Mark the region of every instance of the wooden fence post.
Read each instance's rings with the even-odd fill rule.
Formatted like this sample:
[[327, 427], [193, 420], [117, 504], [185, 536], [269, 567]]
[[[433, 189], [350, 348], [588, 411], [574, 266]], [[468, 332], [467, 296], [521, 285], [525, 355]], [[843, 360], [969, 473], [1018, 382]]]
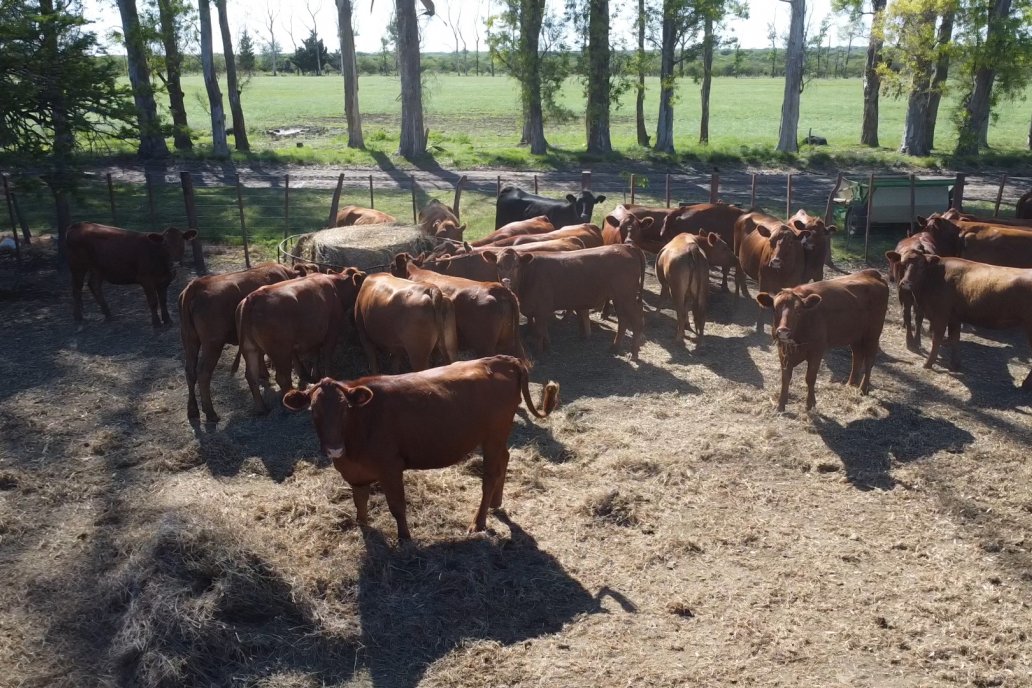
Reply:
[[500, 198], [501, 186], [501, 176], [497, 174], [496, 183], [496, 200], [499, 196]]
[[539, 183], [538, 176], [536, 173], [533, 177], [534, 187], [534, 193], [536, 196], [539, 192]]
[[12, 197], [9, 187], [7, 174], [2, 175], [4, 192], [9, 213], [13, 237], [15, 245], [15, 250], [16, 260], [19, 267], [21, 266], [20, 239], [18, 232], [18, 225], [16, 219]]
[[416, 194], [416, 183], [414, 174], [410, 174], [411, 192], [411, 196], [413, 219], [413, 223], [416, 223], [418, 220], [418, 216]]
[[666, 207], [670, 209], [671, 203], [671, 174], [667, 172], [665, 180], [665, 197]]
[[582, 172], [582, 190], [591, 190], [591, 170], [586, 170]]
[[150, 172], [145, 172], [145, 183], [148, 199], [150, 226], [152, 231], [157, 231], [157, 218], [154, 191], [152, 178]]
[[1008, 180], [1008, 175], [1005, 173], [1002, 178], [999, 187], [995, 203], [993, 217], [998, 217], [1004, 189]]
[[956, 175], [955, 187], [954, 185], [952, 207], [959, 212], [962, 212], [963, 206], [963, 198], [966, 176], [963, 172]]
[[909, 173], [909, 223], [908, 236], [912, 236], [914, 234], [915, 226], [916, 204], [915, 177], [914, 173]]
[[339, 176], [337, 185], [333, 194], [329, 216], [326, 226], [329, 227], [334, 227], [336, 224], [336, 217], [338, 212], [341, 193], [345, 176], [342, 172]]
[[199, 275], [207, 274], [202, 245], [199, 236], [199, 223], [197, 214], [194, 190], [191, 173], [183, 170], [180, 174], [188, 228], [198, 230], [198, 235], [191, 243], [195, 272]]
[[873, 202], [875, 187], [875, 175], [870, 173], [868, 188], [867, 211], [865, 233], [864, 256], [864, 261], [868, 262], [868, 256], [870, 229], [872, 221]]
[[285, 174], [284, 185], [284, 230], [283, 235], [285, 240], [289, 235], [289, 206], [290, 177], [289, 174]]
[[751, 173], [751, 192], [750, 211], [756, 210], [756, 197], [757, 181], [757, 177], [756, 173]]
[[793, 181], [793, 174], [788, 172], [787, 177], [786, 208], [786, 212], [785, 216], [786, 220], [792, 216], [792, 210], [791, 212], [792, 203]]
[[630, 204], [633, 206], [635, 203], [636, 179], [636, 176], [633, 172], [630, 176]]
[[718, 201], [719, 193], [719, 174], [715, 172], [711, 174], [710, 189], [710, 203], [715, 205]]
[[112, 221], [112, 225], [118, 227], [118, 222], [116, 210], [115, 196], [114, 191], [112, 177], [111, 173], [107, 173], [106, 177], [109, 199], [110, 208]]
[[[236, 188], [240, 222], [244, 250], [245, 264], [248, 269], [251, 267], [249, 255], [249, 244], [245, 220], [244, 208], [242, 194], [242, 185], [239, 176], [237, 176]], [[340, 178], [343, 179], [343, 174]]]
[[374, 190], [373, 179], [373, 175], [369, 174], [369, 185], [370, 207], [371, 209], [375, 209]]
[[[834, 209], [833, 206], [835, 197], [840, 189], [843, 178], [841, 171], [837, 176], [835, 184], [827, 200], [824, 220], [826, 228], [832, 226]], [[832, 240], [833, 238], [831, 234], [827, 235], [828, 248], [825, 259], [825, 265], [831, 268], [835, 268], [832, 258]]]

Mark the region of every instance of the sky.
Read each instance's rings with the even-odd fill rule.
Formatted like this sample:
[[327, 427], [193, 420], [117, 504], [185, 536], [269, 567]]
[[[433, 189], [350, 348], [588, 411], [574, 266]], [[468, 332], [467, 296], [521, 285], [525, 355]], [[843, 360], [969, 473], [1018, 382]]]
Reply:
[[[340, 48], [336, 35], [336, 6], [332, 0], [256, 0], [229, 0], [228, 11], [235, 39], [245, 26], [263, 49], [267, 38], [267, 17], [270, 6], [277, 17], [275, 24], [277, 42], [289, 51], [292, 47], [288, 32], [291, 28], [298, 45], [308, 34], [313, 22], [306, 7], [314, 10], [318, 32], [331, 52]], [[483, 22], [492, 10], [496, 13], [500, 3], [487, 0], [436, 0], [437, 17], [421, 19], [424, 52], [448, 52], [454, 50], [454, 39], [449, 23], [449, 14], [465, 36], [468, 49], [474, 50], [474, 27], [479, 26], [483, 36]], [[789, 5], [781, 0], [746, 0], [750, 18], [728, 21], [724, 34], [738, 38], [744, 48], [762, 48], [768, 45], [768, 25], [773, 20], [779, 34], [788, 33]], [[392, 12], [393, 0], [354, 0], [355, 10], [356, 45], [359, 52], [379, 52], [381, 39]], [[102, 39], [113, 30], [120, 29], [120, 17], [114, 0], [83, 0], [85, 18], [93, 22], [92, 28]], [[822, 18], [831, 13], [831, 0], [810, 0], [807, 4], [814, 31]], [[630, 16], [612, 19], [611, 34], [624, 33], [630, 41], [633, 37], [633, 25]], [[838, 19], [831, 32], [832, 44], [846, 44], [839, 36], [838, 27], [847, 24], [846, 19]], [[617, 0], [610, 5], [614, 12], [623, 5], [633, 10], [634, 3]], [[565, 0], [548, 0], [549, 8], [561, 12]], [[217, 28], [214, 32], [214, 51], [221, 52], [221, 40]], [[111, 53], [125, 52], [109, 44]], [[143, 7], [145, 0], [137, 0], [138, 7]]]

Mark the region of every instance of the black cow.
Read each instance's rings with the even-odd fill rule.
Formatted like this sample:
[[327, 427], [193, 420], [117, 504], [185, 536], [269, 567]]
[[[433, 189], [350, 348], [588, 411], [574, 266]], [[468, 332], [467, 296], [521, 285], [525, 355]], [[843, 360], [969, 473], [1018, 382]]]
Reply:
[[591, 222], [594, 205], [602, 203], [605, 199], [604, 195], [594, 196], [589, 190], [583, 190], [578, 196], [567, 194], [565, 201], [552, 199], [530, 194], [514, 186], [507, 186], [502, 188], [497, 200], [495, 230], [514, 221], [524, 220], [543, 215], [547, 217], [556, 228]]

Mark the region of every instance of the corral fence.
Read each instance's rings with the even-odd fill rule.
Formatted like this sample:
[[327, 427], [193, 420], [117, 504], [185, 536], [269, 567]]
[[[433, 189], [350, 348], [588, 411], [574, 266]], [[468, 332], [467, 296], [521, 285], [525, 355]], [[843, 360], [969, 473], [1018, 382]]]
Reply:
[[[833, 202], [843, 183], [843, 175], [750, 173], [746, 171], [712, 172], [596, 171], [564, 172], [470, 171], [463, 174], [442, 170], [356, 170], [334, 173], [322, 168], [295, 168], [281, 173], [226, 165], [155, 169], [131, 168], [83, 175], [71, 200], [73, 221], [89, 220], [137, 230], [158, 231], [169, 225], [197, 229], [203, 241], [241, 246], [245, 264], [250, 266], [255, 243], [284, 260], [292, 259], [297, 236], [332, 225], [339, 207], [350, 204], [376, 208], [405, 221], [411, 215], [414, 224], [419, 209], [433, 196], [450, 206], [457, 187], [463, 187], [460, 217], [480, 219], [480, 224], [493, 226], [494, 199], [504, 185], [511, 184], [548, 196], [558, 197], [584, 188], [607, 197], [599, 213], [619, 202], [672, 207], [684, 203], [725, 202], [788, 216], [801, 208], [841, 224]], [[3, 185], [9, 225], [0, 248], [12, 245], [13, 251], [0, 252], [0, 261], [20, 266], [24, 244], [30, 244], [34, 233], [54, 233], [54, 204], [47, 189], [35, 178], [4, 175]], [[957, 174], [953, 182], [952, 206], [984, 214], [1010, 214], [1019, 195], [1032, 186], [1032, 178]], [[196, 241], [193, 256], [198, 274], [206, 272], [200, 241]], [[879, 176], [866, 175], [864, 181], [877, 189]], [[870, 234], [869, 220], [864, 232], [864, 259]], [[849, 232], [841, 233], [842, 241], [850, 242]]]

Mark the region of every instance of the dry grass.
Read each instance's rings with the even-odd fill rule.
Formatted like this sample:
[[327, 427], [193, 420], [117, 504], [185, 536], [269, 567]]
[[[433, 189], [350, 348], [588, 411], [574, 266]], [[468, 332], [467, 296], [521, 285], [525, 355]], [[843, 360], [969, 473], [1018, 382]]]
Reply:
[[[468, 538], [463, 532], [479, 498], [479, 457], [447, 470], [405, 476], [414, 543], [400, 547], [382, 494], [373, 493], [369, 529], [356, 525], [349, 489], [320, 457], [309, 418], [276, 410], [264, 418], [250, 417], [246, 385], [228, 375], [229, 355], [216, 371], [215, 400], [225, 419], [216, 430], [187, 424], [177, 331], [152, 332], [137, 288], [106, 287], [117, 321], [104, 325], [87, 299], [87, 325], [76, 331], [63, 279], [43, 270], [23, 279], [23, 291], [0, 298], [4, 329], [0, 381], [0, 684], [17, 686], [141, 685], [372, 686], [786, 685], [801, 686], [1029, 685], [1032, 680], [1032, 591], [1029, 398], [1013, 387], [1029, 366], [1028, 346], [1019, 336], [962, 334], [964, 373], [924, 372], [919, 357], [903, 349], [897, 306], [892, 306], [869, 398], [834, 383], [848, 374], [848, 352], [832, 352], [818, 381], [818, 412], [803, 414], [801, 371], [785, 415], [772, 410], [779, 368], [768, 338], [754, 335], [752, 304], [715, 294], [704, 354], [671, 345], [672, 312], [650, 313], [640, 364], [606, 354], [611, 323], [582, 343], [572, 323], [553, 324], [554, 353], [538, 358], [531, 377], [561, 382], [564, 404], [544, 423], [520, 413], [514, 431], [504, 510], [488, 520], [492, 533]], [[359, 356], [341, 355], [342, 377], [362, 374]], [[210, 263], [228, 269], [229, 257], [214, 253]]]

